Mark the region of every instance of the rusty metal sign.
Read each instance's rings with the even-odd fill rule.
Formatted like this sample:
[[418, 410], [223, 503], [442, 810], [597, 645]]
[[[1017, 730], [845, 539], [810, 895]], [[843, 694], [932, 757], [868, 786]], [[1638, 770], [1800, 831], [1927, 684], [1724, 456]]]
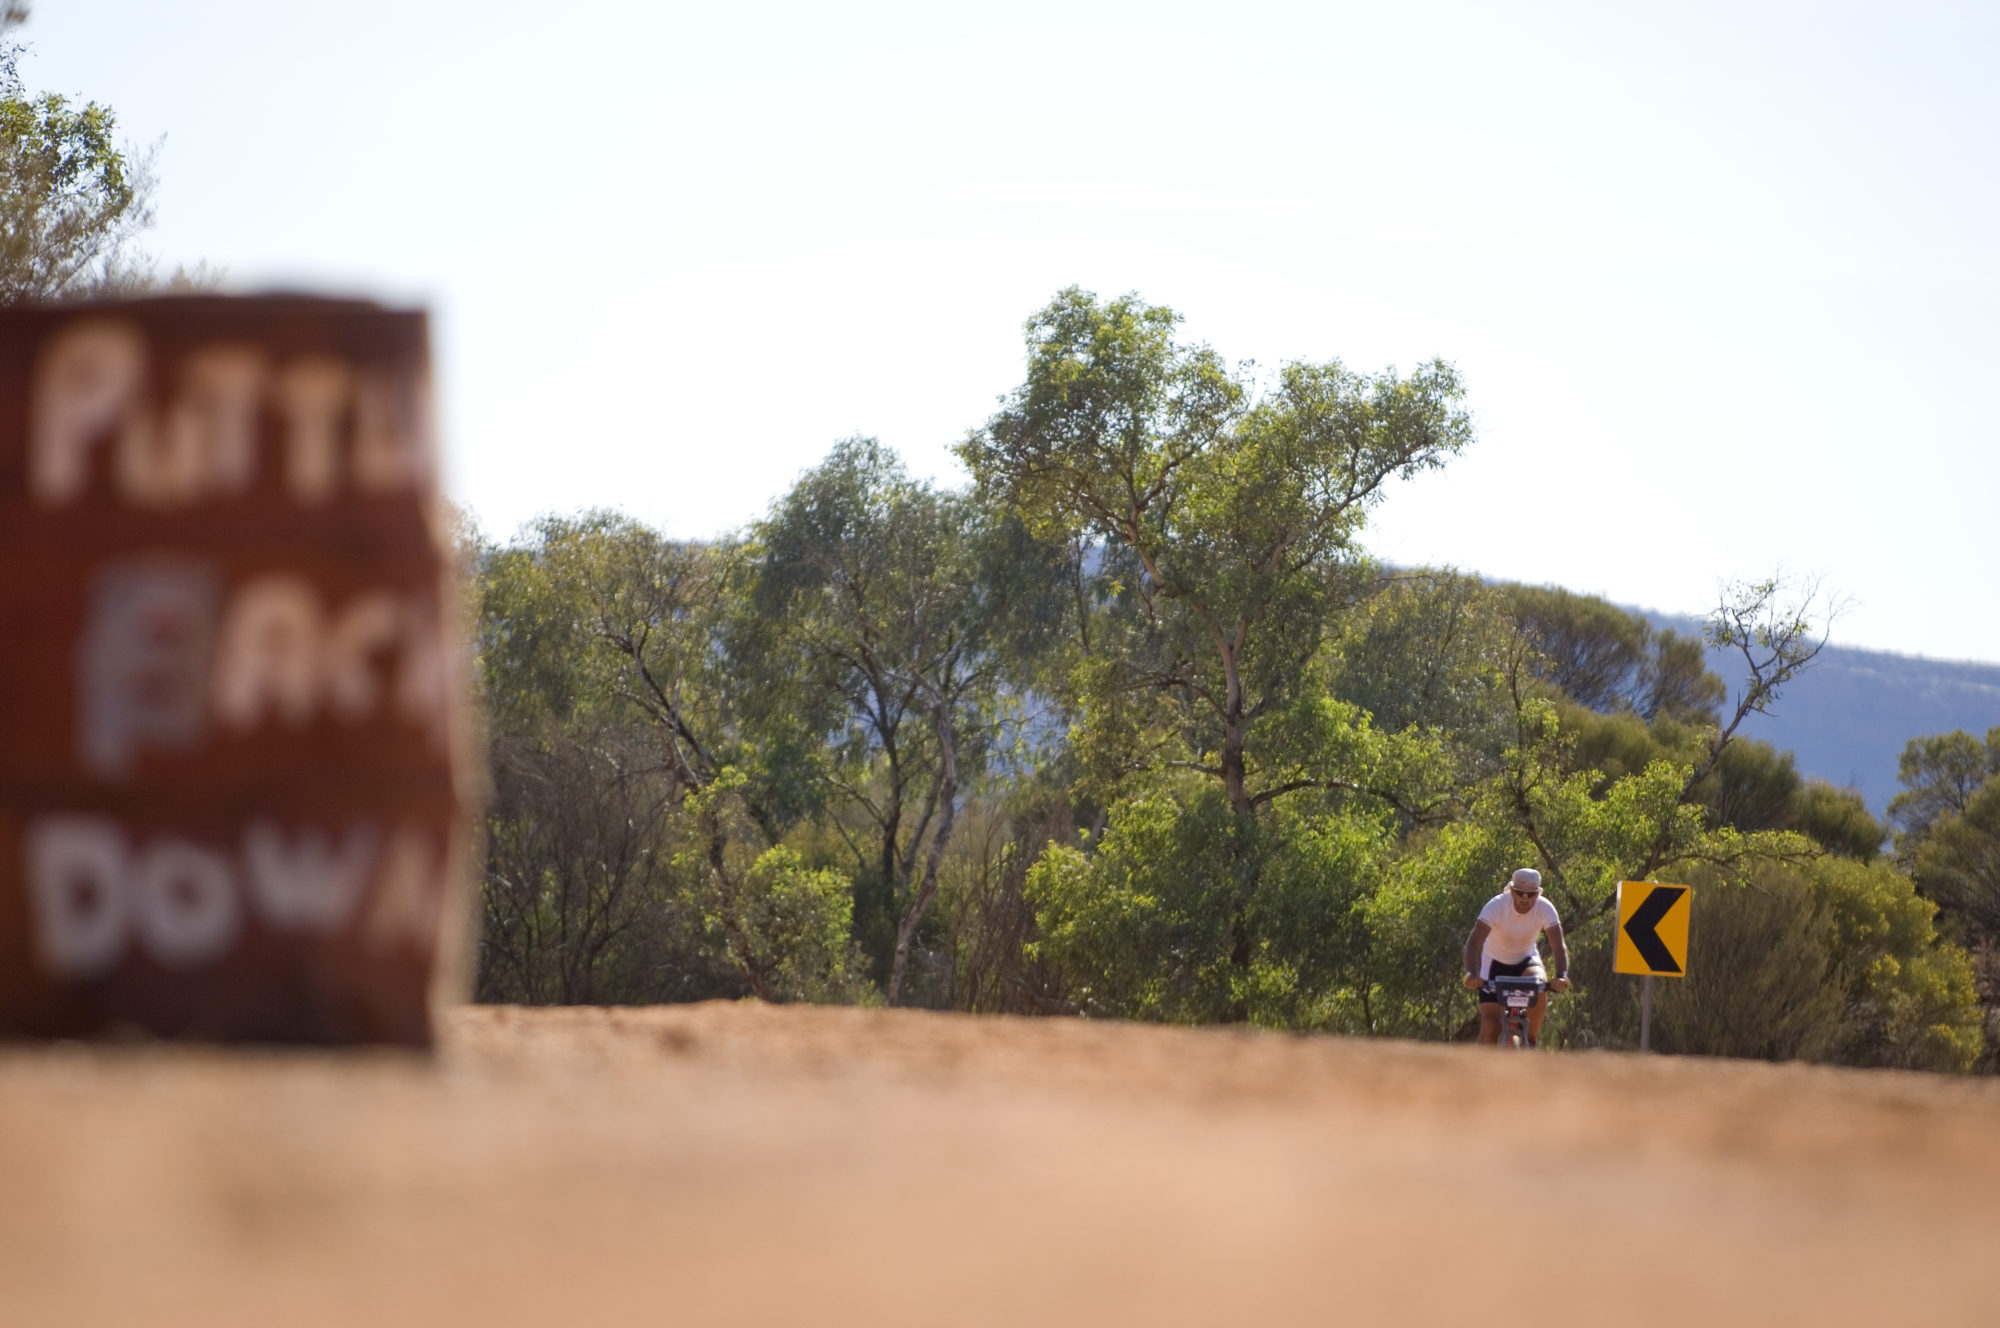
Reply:
[[425, 315], [348, 301], [200, 296], [0, 311], [0, 1034], [77, 1035], [133, 1027], [168, 1036], [429, 1044], [434, 999], [464, 977], [469, 768], [446, 533], [440, 527]]

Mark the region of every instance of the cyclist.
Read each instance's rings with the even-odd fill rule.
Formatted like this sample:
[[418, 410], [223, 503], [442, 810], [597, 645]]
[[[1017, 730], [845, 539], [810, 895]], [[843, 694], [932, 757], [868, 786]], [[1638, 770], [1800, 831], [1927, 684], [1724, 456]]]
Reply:
[[[1465, 986], [1479, 993], [1480, 1043], [1498, 1046], [1502, 1026], [1497, 994], [1484, 988], [1489, 979], [1498, 976], [1546, 977], [1537, 942], [1546, 931], [1557, 974], [1547, 983], [1551, 992], [1568, 990], [1568, 954], [1557, 910], [1542, 894], [1540, 873], [1528, 867], [1514, 871], [1508, 887], [1484, 905], [1464, 948]], [[1536, 1045], [1546, 1009], [1546, 994], [1538, 995], [1529, 1013], [1529, 1045]]]

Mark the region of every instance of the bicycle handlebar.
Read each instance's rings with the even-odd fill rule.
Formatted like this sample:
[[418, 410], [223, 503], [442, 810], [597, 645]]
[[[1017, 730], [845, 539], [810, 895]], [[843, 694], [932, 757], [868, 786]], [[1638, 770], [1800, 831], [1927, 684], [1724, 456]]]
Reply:
[[[1500, 990], [1498, 983], [1503, 980], [1516, 983], [1531, 981], [1537, 993], [1546, 992], [1550, 994], [1564, 994], [1554, 987], [1551, 980], [1544, 978], [1534, 978], [1516, 977], [1505, 979], [1488, 978], [1477, 989], [1478, 993], [1498, 995]], [[1566, 978], [1561, 980], [1567, 982]]]

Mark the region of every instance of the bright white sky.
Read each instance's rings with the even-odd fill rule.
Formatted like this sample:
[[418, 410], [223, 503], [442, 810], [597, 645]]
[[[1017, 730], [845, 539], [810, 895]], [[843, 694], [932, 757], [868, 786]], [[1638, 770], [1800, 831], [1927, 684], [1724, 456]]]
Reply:
[[878, 435], [920, 472], [960, 482], [947, 448], [1021, 378], [1020, 323], [1066, 283], [1173, 305], [1192, 336], [1259, 363], [1337, 357], [1364, 371], [1444, 355], [1467, 379], [1480, 441], [1445, 473], [1393, 491], [1369, 538], [1380, 556], [1569, 587], [1663, 610], [1702, 612], [1722, 579], [1790, 568], [1853, 597], [1836, 643], [2000, 662], [1992, 519], [2000, 486], [1994, 383], [2000, 346], [2000, 7], [1978, 4], [1231, 3], [753, 4], [411, 0], [305, 5], [258, 0], [35, 0], [27, 83], [111, 104], [135, 146], [160, 140], [156, 254], [225, 266], [233, 288], [306, 287], [427, 303], [435, 312], [450, 490], [499, 536], [539, 513], [612, 505], [685, 536], [741, 526], [845, 434]]

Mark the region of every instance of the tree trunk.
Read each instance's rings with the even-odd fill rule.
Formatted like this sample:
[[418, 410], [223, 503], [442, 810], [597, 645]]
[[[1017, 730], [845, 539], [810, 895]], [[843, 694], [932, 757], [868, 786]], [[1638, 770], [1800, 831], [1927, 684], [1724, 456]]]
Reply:
[[954, 738], [951, 720], [952, 703], [941, 695], [937, 702], [936, 724], [940, 749], [940, 783], [938, 791], [941, 817], [927, 857], [923, 876], [898, 930], [888, 990], [888, 1004], [893, 1006], [899, 1003], [910, 948], [914, 935], [936, 891], [940, 866], [954, 825], [957, 781]]
[[899, 892], [899, 841], [903, 810], [903, 777], [896, 748], [885, 742], [890, 764], [890, 784], [887, 806], [881, 821], [881, 838], [878, 861], [879, 878], [864, 889], [857, 889], [851, 933], [866, 951], [871, 977], [877, 981], [886, 981], [893, 956], [892, 929], [896, 921]]
[[[1220, 764], [1225, 788], [1236, 818], [1232, 849], [1238, 882], [1232, 906], [1230, 966], [1239, 981], [1247, 976], [1253, 957], [1253, 943], [1248, 924], [1249, 903], [1256, 886], [1256, 864], [1254, 860], [1254, 806], [1247, 791], [1245, 704], [1239, 661], [1241, 629], [1236, 642], [1221, 644], [1226, 684]], [[1240, 1023], [1249, 1021], [1248, 1004], [1240, 996], [1232, 999], [1223, 1016], [1224, 1023]]]
[[[1232, 944], [1230, 959], [1232, 970], [1239, 976], [1248, 973], [1252, 957], [1252, 943], [1242, 905], [1239, 900], [1231, 925]], [[1221, 1022], [1227, 1024], [1247, 1023], [1250, 1017], [1247, 1001], [1238, 995], [1233, 997], [1222, 1015]]]
[[[1258, 885], [1260, 864], [1257, 828], [1253, 818], [1245, 813], [1236, 819], [1231, 838], [1231, 865], [1236, 887], [1231, 906], [1231, 941], [1230, 962], [1233, 981], [1246, 984], [1256, 947], [1249, 923], [1250, 906]], [[1248, 1023], [1251, 1011], [1239, 988], [1222, 1015], [1222, 1023]]]
[[758, 999], [768, 1001], [773, 998], [756, 961], [755, 947], [739, 916], [737, 892], [727, 873], [725, 855], [727, 835], [711, 812], [702, 817], [709, 838], [708, 857], [716, 882], [722, 905], [717, 911], [732, 960]]
[[1254, 811], [1247, 789], [1245, 750], [1244, 698], [1236, 649], [1224, 645], [1222, 652], [1226, 683], [1225, 703], [1223, 717], [1223, 739], [1220, 761], [1223, 780], [1233, 809], [1239, 817], [1250, 817]]

